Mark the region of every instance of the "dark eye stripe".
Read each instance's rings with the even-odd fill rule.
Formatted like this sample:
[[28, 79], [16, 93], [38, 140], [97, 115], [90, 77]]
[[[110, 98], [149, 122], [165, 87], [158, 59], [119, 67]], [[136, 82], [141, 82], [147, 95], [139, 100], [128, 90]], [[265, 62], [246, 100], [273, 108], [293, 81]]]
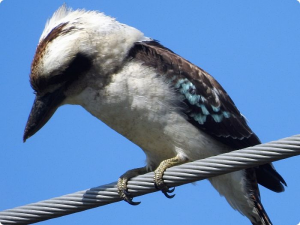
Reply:
[[64, 83], [71, 83], [79, 78], [79, 76], [86, 72], [91, 68], [92, 64], [92, 63], [91, 59], [87, 56], [81, 53], [78, 53], [66, 68], [62, 71], [55, 71], [54, 73], [58, 75], [54, 75], [47, 77], [40, 77], [32, 82], [33, 89], [38, 92], [41, 92], [49, 87], [53, 85], [56, 85]]

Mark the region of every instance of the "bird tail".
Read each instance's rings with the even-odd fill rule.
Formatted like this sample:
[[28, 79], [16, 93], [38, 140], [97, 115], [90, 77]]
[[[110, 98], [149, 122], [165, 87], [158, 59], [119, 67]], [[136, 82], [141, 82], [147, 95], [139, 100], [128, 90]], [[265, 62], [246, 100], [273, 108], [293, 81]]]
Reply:
[[254, 205], [254, 210], [255, 214], [257, 214], [260, 219], [258, 220], [255, 218], [254, 217], [251, 221], [253, 225], [272, 225], [272, 223], [265, 210], [263, 206], [260, 201], [260, 197], [254, 195], [250, 197], [252, 198]]
[[253, 207], [251, 211], [253, 212], [250, 214], [248, 214], [248, 218], [249, 218], [253, 225], [272, 225], [272, 223], [265, 210], [261, 202], [259, 189], [258, 186], [257, 180], [256, 173], [255, 169], [251, 168], [245, 170], [246, 174], [248, 191], [248, 200], [249, 206]]
[[285, 181], [279, 173], [275, 170], [275, 169], [271, 162], [270, 164], [267, 164], [261, 165], [255, 168], [256, 175], [257, 179], [257, 182], [263, 186], [275, 192], [279, 193], [284, 191], [284, 186], [288, 186], [287, 185]]

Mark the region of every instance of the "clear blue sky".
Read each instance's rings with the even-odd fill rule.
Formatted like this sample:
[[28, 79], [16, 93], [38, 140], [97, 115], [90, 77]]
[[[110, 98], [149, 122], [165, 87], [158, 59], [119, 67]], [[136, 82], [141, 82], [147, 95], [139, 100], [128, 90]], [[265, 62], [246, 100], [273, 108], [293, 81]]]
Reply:
[[[102, 11], [116, 18], [121, 22], [135, 27], [213, 75], [223, 86], [233, 99], [240, 110], [247, 118], [251, 127], [264, 142], [278, 139], [300, 133], [299, 111], [300, 79], [300, 3], [295, 0], [285, 1], [242, 1], [238, 0], [224, 1], [147, 1], [128, 0], [124, 1], [100, 0], [81, 1], [77, 0], [26, 1], [4, 0], [0, 5], [0, 72], [2, 79], [0, 86], [1, 106], [0, 119], [0, 210], [11, 208], [67, 194], [116, 181], [124, 171], [145, 165], [145, 156], [139, 148], [93, 117], [79, 106], [65, 106], [59, 109], [46, 126], [24, 144], [22, 140], [23, 131], [34, 99], [33, 92], [29, 84], [30, 65], [40, 36], [46, 21], [58, 7], [65, 2], [72, 8], [83, 8]], [[206, 180], [193, 185], [189, 184], [176, 189], [176, 197], [170, 200], [166, 198], [159, 192], [135, 199], [143, 204], [134, 207], [122, 202], [44, 222], [42, 224], [145, 224], [250, 224], [247, 219], [232, 209]], [[284, 193], [277, 194], [261, 187], [262, 200], [266, 210], [274, 224], [298, 224], [300, 220], [300, 179], [299, 156], [274, 163], [276, 167], [288, 183], [288, 187]]]

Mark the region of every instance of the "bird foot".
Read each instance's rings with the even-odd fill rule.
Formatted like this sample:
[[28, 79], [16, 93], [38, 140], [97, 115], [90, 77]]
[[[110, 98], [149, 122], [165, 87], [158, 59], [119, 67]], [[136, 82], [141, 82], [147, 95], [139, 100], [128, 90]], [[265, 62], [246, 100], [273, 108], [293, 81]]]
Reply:
[[121, 198], [125, 201], [129, 203], [131, 205], [138, 205], [142, 202], [137, 202], [133, 201], [133, 197], [132, 195], [128, 190], [127, 184], [129, 180], [133, 177], [140, 175], [145, 174], [147, 171], [146, 167], [141, 167], [143, 168], [139, 168], [133, 169], [128, 171], [120, 177], [117, 183], [118, 193], [120, 197]]
[[172, 198], [176, 195], [174, 194], [170, 195], [170, 193], [173, 193], [176, 187], [170, 188], [164, 183], [163, 179], [163, 175], [167, 168], [169, 168], [173, 166], [181, 164], [187, 161], [186, 159], [183, 159], [178, 156], [162, 161], [155, 171], [154, 180], [155, 188], [162, 191], [163, 194], [168, 198]]
[[137, 202], [133, 201], [133, 197], [128, 191], [127, 185], [128, 179], [123, 177], [119, 178], [117, 185], [118, 191], [118, 193], [120, 197], [121, 198], [125, 201], [131, 205], [138, 205], [142, 202]]

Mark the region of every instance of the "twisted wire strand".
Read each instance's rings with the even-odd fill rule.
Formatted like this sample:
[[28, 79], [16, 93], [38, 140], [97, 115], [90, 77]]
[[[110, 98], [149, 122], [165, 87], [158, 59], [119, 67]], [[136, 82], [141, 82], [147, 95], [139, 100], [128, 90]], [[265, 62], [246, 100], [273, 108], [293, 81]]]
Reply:
[[[293, 156], [300, 155], [300, 134], [287, 138], [243, 149], [196, 161], [167, 169], [164, 174], [164, 180], [167, 185], [172, 186], [177, 186], [216, 176], [235, 171], [252, 167]], [[112, 203], [116, 202], [121, 200], [117, 192], [116, 182], [108, 184], [55, 198], [10, 209], [0, 212], [0, 224], [30, 224], [70, 214]], [[128, 191], [134, 196], [138, 196], [157, 191], [154, 186], [153, 182], [154, 172], [149, 173], [132, 178], [128, 183]]]

